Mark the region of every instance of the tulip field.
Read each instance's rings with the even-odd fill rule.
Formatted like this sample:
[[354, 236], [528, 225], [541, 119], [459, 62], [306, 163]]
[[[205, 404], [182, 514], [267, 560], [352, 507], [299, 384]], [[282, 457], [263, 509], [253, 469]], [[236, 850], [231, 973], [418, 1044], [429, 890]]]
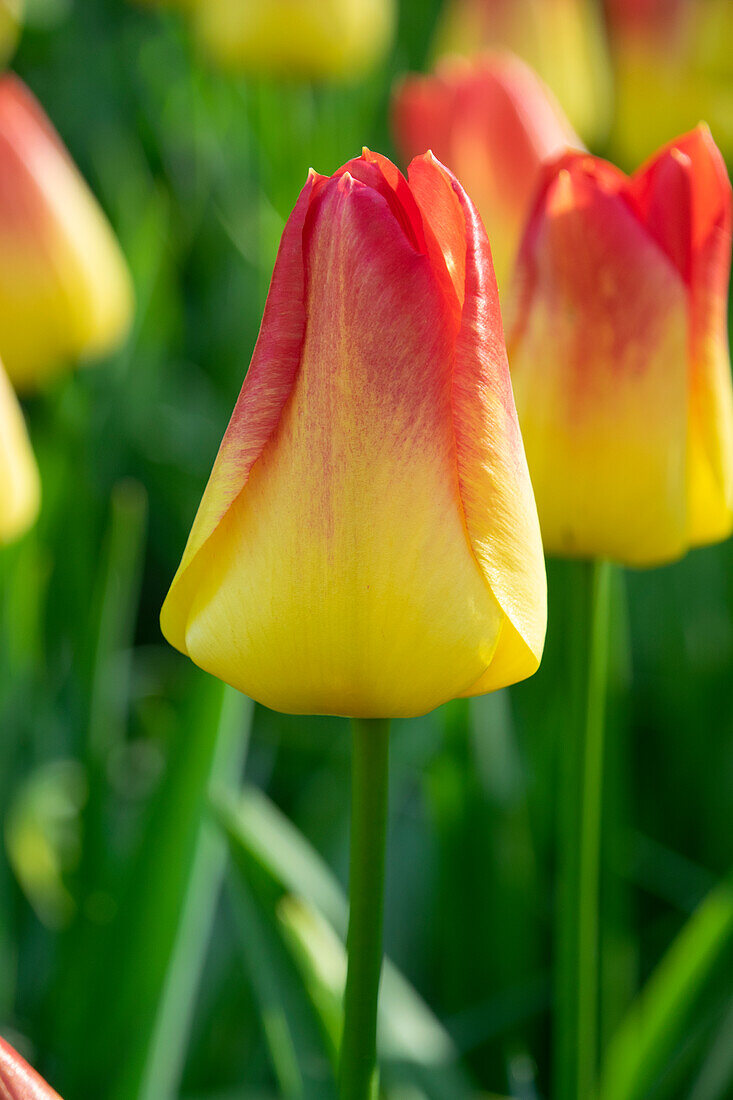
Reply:
[[733, 145], [733, 3], [714, 0], [0, 0], [0, 509], [0, 1100], [732, 1100], [733, 1074], [733, 408], [729, 334]]

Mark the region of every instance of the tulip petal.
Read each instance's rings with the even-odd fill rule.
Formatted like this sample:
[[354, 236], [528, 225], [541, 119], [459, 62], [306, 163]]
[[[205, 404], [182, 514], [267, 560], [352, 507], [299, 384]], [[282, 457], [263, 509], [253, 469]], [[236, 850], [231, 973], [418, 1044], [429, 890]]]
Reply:
[[429, 148], [461, 181], [484, 220], [491, 242], [493, 263], [500, 289], [505, 290], [542, 162], [568, 148], [582, 149], [582, 145], [548, 88], [526, 64], [512, 54], [488, 54], [472, 64], [459, 60], [444, 62], [433, 76], [407, 78], [397, 89], [393, 106], [393, 119], [397, 140], [407, 160]]
[[689, 543], [694, 546], [726, 538], [733, 528], [733, 389], [731, 385], [726, 316], [731, 246], [731, 187], [723, 160], [706, 126], [702, 125], [672, 142], [631, 178], [628, 192], [651, 232], [678, 267], [690, 290], [688, 467]]
[[568, 156], [549, 169], [521, 249], [513, 319], [509, 325], [509, 357], [525, 443], [536, 492], [546, 550], [564, 555], [611, 557], [630, 564], [652, 564], [679, 556], [687, 544], [686, 474], [688, 401], [687, 353], [689, 329], [686, 287], [678, 269], [653, 239], [624, 196], [625, 176], [601, 161], [580, 155]]
[[29, 388], [77, 358], [102, 355], [118, 344], [126, 333], [131, 319], [133, 294], [129, 272], [110, 227], [42, 109], [18, 78], [9, 74], [0, 78], [0, 354], [15, 388]]
[[428, 222], [438, 229], [452, 256], [459, 233], [452, 227], [448, 211], [453, 207], [453, 226], [459, 220], [465, 245], [462, 267], [464, 274], [461, 325], [457, 340], [451, 399], [460, 495], [468, 537], [479, 568], [504, 615], [502, 633], [490, 666], [464, 694], [480, 694], [522, 679], [537, 669], [543, 649], [546, 618], [544, 562], [537, 514], [514, 403], [503, 336], [503, 329], [489, 243], [480, 218], [458, 181], [430, 154], [411, 162], [409, 181]]
[[246, 484], [253, 465], [276, 430], [297, 375], [306, 327], [305, 302], [305, 280], [302, 241], [304, 223], [311, 197], [323, 183], [323, 178], [311, 171], [285, 229], [278, 253], [259, 336], [240, 395], [224, 437], [207, 487], [194, 522], [181, 562], [162, 610], [161, 624], [164, 635], [177, 648], [187, 654], [186, 630], [191, 601], [205, 564], [200, 559], [200, 553]]
[[40, 489], [38, 472], [19, 405], [3, 369], [0, 364], [0, 544], [7, 542], [21, 534], [34, 520], [39, 507]]
[[7, 1042], [0, 1038], [0, 1097], [4, 1100], [61, 1100], [58, 1095]]

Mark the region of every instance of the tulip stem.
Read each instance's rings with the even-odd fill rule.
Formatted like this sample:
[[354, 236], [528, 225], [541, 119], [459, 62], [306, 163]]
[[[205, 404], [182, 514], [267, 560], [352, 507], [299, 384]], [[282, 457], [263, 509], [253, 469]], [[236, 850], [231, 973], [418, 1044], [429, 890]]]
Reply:
[[607, 693], [611, 567], [606, 561], [578, 565], [575, 651], [573, 697], [570, 737], [562, 752], [559, 867], [555, 1052], [556, 1095], [575, 1100], [584, 1100], [593, 1095], [598, 1065], [599, 968], [599, 904], [605, 710]]
[[339, 1100], [374, 1100], [377, 1095], [376, 1039], [378, 994], [382, 963], [383, 904], [388, 795], [389, 719], [353, 719], [352, 724], [352, 806], [350, 856], [350, 910], [347, 942], [348, 966], [344, 1002], [344, 1018], [339, 1070]]

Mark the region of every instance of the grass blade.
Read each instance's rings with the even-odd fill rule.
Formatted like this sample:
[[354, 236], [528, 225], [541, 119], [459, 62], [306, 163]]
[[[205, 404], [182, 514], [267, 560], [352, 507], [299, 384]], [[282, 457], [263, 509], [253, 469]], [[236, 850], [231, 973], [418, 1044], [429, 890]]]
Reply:
[[[332, 873], [305, 838], [260, 791], [247, 786], [238, 797], [218, 797], [215, 812], [226, 833], [237, 868], [247, 881], [263, 875], [270, 888], [281, 895], [275, 906], [283, 935], [299, 968], [333, 1056], [336, 1038], [336, 1004], [340, 1028], [340, 1010], [344, 965], [344, 948], [348, 911], [345, 895]], [[429, 1096], [459, 1099], [473, 1094], [457, 1067], [457, 1053], [449, 1035], [397, 969], [386, 959], [383, 970], [380, 1016], [381, 1056], [395, 1063], [408, 1064], [410, 1073], [418, 1075]], [[438, 1079], [445, 1074], [450, 1080], [446, 1087]], [[282, 901], [289, 895], [297, 901]]]
[[733, 885], [727, 879], [711, 891], [682, 929], [628, 1013], [609, 1044], [605, 1059], [600, 1091], [601, 1100], [640, 1100], [674, 1048], [694, 999], [733, 934]]

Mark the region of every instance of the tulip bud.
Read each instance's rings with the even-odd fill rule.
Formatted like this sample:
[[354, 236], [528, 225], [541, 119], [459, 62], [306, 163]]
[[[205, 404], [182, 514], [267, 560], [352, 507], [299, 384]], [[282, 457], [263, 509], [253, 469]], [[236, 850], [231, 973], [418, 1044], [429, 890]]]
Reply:
[[406, 78], [396, 91], [392, 110], [397, 143], [406, 161], [428, 148], [457, 176], [476, 205], [487, 229], [499, 288], [502, 292], [512, 268], [542, 163], [570, 148], [582, 149], [582, 145], [550, 91], [526, 64], [510, 54], [486, 56], [474, 64], [458, 61], [442, 63], [433, 76]]
[[192, 11], [203, 47], [221, 64], [248, 72], [285, 77], [325, 79], [357, 76], [367, 70], [387, 52], [394, 30], [397, 9], [393, 0], [241, 0], [194, 0]]
[[311, 173], [284, 231], [257, 346], [180, 566], [163, 609], [162, 628], [169, 641], [205, 669], [264, 704], [288, 712], [390, 717], [420, 714], [455, 696], [483, 693], [532, 674], [541, 656], [546, 618], [544, 569], [537, 519], [508, 374], [500, 313], [488, 242], [478, 215], [455, 178], [429, 153], [412, 161], [408, 182], [387, 159], [366, 151], [330, 178]]
[[598, 139], [604, 135], [609, 122], [611, 94], [611, 78], [600, 9], [596, 0], [447, 0], [437, 34], [436, 51], [438, 55], [455, 54], [472, 56], [488, 49], [507, 49], [523, 58], [550, 87], [577, 131], [586, 140]]
[[7, 1042], [0, 1038], [0, 1095], [3, 1100], [61, 1100], [58, 1095], [28, 1064]]
[[34, 520], [38, 510], [40, 493], [38, 472], [26, 431], [22, 414], [12, 389], [1, 365], [0, 367], [0, 545], [10, 541], [22, 533]]
[[32, 388], [81, 357], [99, 356], [111, 350], [124, 338], [131, 320], [132, 294], [129, 272], [109, 225], [38, 103], [15, 75], [0, 77], [0, 357], [17, 389]]
[[607, 163], [587, 155], [569, 154], [547, 169], [520, 251], [508, 331], [512, 376], [547, 551], [563, 555], [606, 557], [634, 565], [650, 565], [679, 557], [687, 548], [724, 539], [733, 528], [733, 399], [726, 328], [726, 311], [731, 239], [731, 189], [721, 156], [703, 125], [669, 145], [630, 178]]

